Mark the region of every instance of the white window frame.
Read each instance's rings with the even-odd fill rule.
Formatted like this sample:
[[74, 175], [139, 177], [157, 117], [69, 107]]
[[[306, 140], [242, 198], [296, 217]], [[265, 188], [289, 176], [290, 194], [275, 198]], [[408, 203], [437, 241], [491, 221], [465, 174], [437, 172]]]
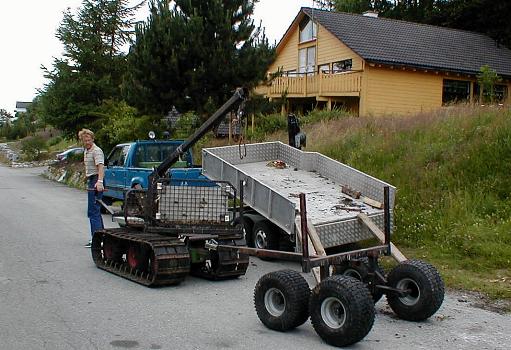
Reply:
[[306, 48], [299, 49], [298, 56], [298, 73], [305, 74], [315, 73], [316, 50], [316, 46], [304, 47]]
[[303, 25], [304, 21], [303, 20], [301, 24], [300, 22], [299, 31], [299, 43], [307, 42], [308, 41], [315, 40], [317, 36], [317, 24], [310, 19], [306, 19], [307, 21], [305, 25]]

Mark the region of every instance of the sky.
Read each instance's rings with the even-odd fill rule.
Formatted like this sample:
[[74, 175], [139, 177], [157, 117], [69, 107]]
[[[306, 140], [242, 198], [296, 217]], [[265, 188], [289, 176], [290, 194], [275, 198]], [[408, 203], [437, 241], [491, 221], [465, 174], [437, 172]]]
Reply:
[[[82, 0], [53, 0], [49, 1], [33, 0], [0, 0], [0, 109], [4, 109], [14, 114], [16, 101], [31, 101], [37, 95], [37, 90], [43, 87], [46, 81], [40, 66], [52, 67], [53, 57], [62, 57], [62, 46], [55, 36], [56, 31], [62, 19], [62, 13], [69, 6], [74, 14]], [[254, 21], [257, 26], [260, 20], [266, 29], [266, 34], [271, 43], [279, 41], [302, 6], [313, 7], [313, 0], [260, 0], [256, 5], [254, 13]], [[147, 16], [147, 9], [144, 7], [137, 16], [139, 20], [144, 20]]]

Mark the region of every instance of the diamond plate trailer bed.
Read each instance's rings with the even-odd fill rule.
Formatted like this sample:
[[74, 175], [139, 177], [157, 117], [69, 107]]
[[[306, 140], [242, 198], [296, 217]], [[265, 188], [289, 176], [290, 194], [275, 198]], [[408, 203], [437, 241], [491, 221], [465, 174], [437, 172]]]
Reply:
[[[245, 203], [290, 236], [293, 242], [298, 228], [295, 224], [299, 203], [298, 193], [305, 193], [308, 201], [308, 217], [315, 229], [324, 248], [328, 248], [361, 241], [374, 236], [358, 218], [358, 214], [365, 213], [383, 232], [384, 228], [384, 210], [372, 207], [362, 201], [341, 192], [341, 186], [346, 186], [368, 198], [384, 203], [384, 186], [389, 186], [389, 194], [391, 221], [396, 188], [371, 176], [316, 152], [304, 152], [280, 142], [246, 144], [246, 156], [240, 159], [238, 146], [230, 146], [204, 149], [202, 155], [203, 172], [209, 179], [227, 181], [239, 187], [240, 181], [244, 182], [244, 195]], [[285, 162], [285, 167], [271, 166], [275, 160]]]

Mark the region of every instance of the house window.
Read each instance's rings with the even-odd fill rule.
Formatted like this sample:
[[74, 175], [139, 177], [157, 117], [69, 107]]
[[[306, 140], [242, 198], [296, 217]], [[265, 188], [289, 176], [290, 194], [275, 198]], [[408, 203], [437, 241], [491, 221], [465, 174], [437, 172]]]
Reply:
[[312, 40], [316, 38], [317, 34], [317, 27], [316, 23], [315, 23], [308, 18], [304, 18], [300, 23], [299, 28], [300, 28], [299, 37], [299, 42], [301, 43], [303, 42]]
[[[495, 84], [493, 90], [493, 101], [496, 102], [502, 102], [506, 100], [508, 95], [508, 90], [506, 85], [499, 84]], [[478, 83], [476, 83], [474, 87], [474, 96], [475, 98], [479, 98], [480, 94], [480, 87]], [[490, 101], [491, 99], [491, 92], [489, 91], [484, 91], [484, 100], [486, 101]]]
[[318, 66], [318, 73], [319, 73], [323, 72], [322, 73], [326, 74], [330, 73], [330, 64], [323, 64]]
[[442, 101], [444, 104], [452, 102], [456, 102], [465, 101], [469, 100], [470, 96], [470, 81], [453, 80], [443, 79], [443, 92]]
[[310, 73], [314, 73], [315, 67], [315, 48], [314, 46], [312, 47], [304, 48], [299, 50], [299, 62], [298, 73], [304, 73], [308, 74]]
[[352, 59], [347, 59], [342, 61], [334, 62], [332, 65], [332, 72], [334, 73], [338, 73], [351, 70], [352, 68]]

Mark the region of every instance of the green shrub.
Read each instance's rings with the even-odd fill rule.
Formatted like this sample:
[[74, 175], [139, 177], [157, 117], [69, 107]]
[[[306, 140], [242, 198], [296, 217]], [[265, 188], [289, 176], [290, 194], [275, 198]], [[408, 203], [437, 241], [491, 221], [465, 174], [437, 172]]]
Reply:
[[103, 103], [100, 110], [101, 118], [92, 128], [95, 133], [95, 138], [96, 142], [103, 150], [106, 154], [117, 144], [131, 141], [139, 139], [147, 139], [149, 131], [154, 131], [157, 135], [161, 135], [163, 129], [161, 123], [161, 118], [157, 116], [140, 116], [135, 108], [128, 105], [124, 102], [110, 100]]
[[352, 116], [350, 112], [344, 109], [340, 108], [335, 108], [330, 111], [323, 109], [315, 109], [310, 112], [306, 115], [300, 118], [301, 125], [306, 125], [322, 121], [326, 121], [339, 119]]
[[196, 128], [200, 125], [200, 118], [193, 112], [191, 111], [181, 115], [177, 121], [177, 122], [173, 129], [173, 134], [174, 138], [180, 139], [184, 139], [191, 135]]
[[52, 138], [51, 138], [47, 141], [47, 145], [50, 147], [54, 146], [61, 142], [63, 140], [61, 136], [57, 136]]
[[249, 138], [257, 140], [262, 140], [266, 135], [271, 134], [277, 131], [287, 129], [287, 117], [280, 114], [276, 114], [264, 115], [260, 114], [255, 117], [255, 125], [254, 132], [249, 131]]
[[46, 143], [44, 139], [40, 136], [34, 136], [24, 139], [21, 143], [21, 148], [24, 154], [24, 159], [31, 161], [36, 160], [40, 160], [41, 156], [41, 151], [46, 148]]

